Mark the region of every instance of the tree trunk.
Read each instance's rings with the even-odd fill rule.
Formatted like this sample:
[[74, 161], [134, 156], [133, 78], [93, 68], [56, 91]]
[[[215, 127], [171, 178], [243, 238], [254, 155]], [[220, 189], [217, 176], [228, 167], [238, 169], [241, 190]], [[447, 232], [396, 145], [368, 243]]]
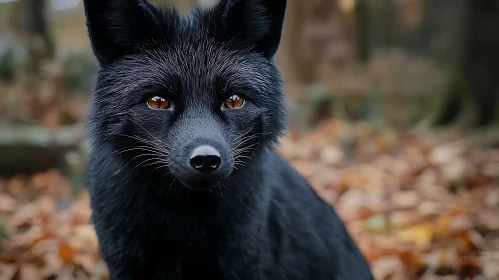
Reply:
[[284, 29], [286, 33], [287, 45], [289, 50], [289, 54], [288, 58], [294, 73], [295, 78], [300, 82], [307, 83], [311, 83], [315, 77], [315, 71], [312, 59], [307, 59], [304, 55], [304, 46], [303, 41], [304, 31], [304, 27], [307, 17], [304, 4], [302, 1], [293, 1], [288, 4], [287, 13], [288, 18], [286, 21], [287, 25]]
[[497, 29], [499, 26], [499, 2], [496, 0], [469, 0], [469, 5], [468, 9], [469, 13], [466, 32], [466, 41], [465, 54], [463, 66], [468, 83], [473, 102], [476, 106], [477, 118], [477, 126], [484, 126], [489, 124], [494, 121], [499, 110], [498, 106], [499, 102], [499, 34]]
[[460, 121], [459, 125], [464, 125], [464, 128], [481, 127], [497, 123], [499, 116], [499, 73], [499, 36], [496, 31], [499, 24], [499, 2], [495, 0], [468, 0], [466, 10], [467, 14], [465, 24], [463, 42], [464, 46], [462, 55], [456, 67], [451, 74], [448, 86], [446, 91], [429, 117], [428, 125], [437, 127], [451, 124]]
[[54, 44], [48, 30], [46, 15], [47, 0], [22, 0], [23, 8], [23, 34], [28, 51], [28, 55], [26, 65], [26, 73], [28, 82], [36, 82], [40, 74], [43, 61], [47, 59], [52, 59], [54, 55]]
[[318, 76], [318, 66], [323, 58], [324, 50], [328, 45], [331, 38], [331, 29], [333, 29], [333, 22], [332, 20], [337, 12], [337, 3], [333, 0], [295, 0], [293, 1], [288, 1], [287, 16], [285, 31], [285, 39], [289, 53], [290, 63], [296, 78], [300, 83], [311, 84], [315, 82]]
[[357, 57], [360, 62], [365, 63], [369, 61], [370, 52], [369, 29], [369, 1], [357, 1], [355, 8], [355, 29], [356, 37]]
[[426, 118], [421, 125], [423, 127], [440, 127], [449, 125], [457, 121], [460, 113], [465, 104], [464, 98], [467, 94], [467, 89], [465, 83], [465, 77], [462, 68], [459, 66], [454, 69], [450, 74], [444, 93], [443, 91], [440, 96], [436, 96], [437, 104], [433, 109], [426, 117]]
[[395, 42], [395, 31], [397, 15], [395, 14], [397, 13], [395, 4], [393, 0], [383, 0], [382, 3], [383, 17], [381, 18], [383, 31], [382, 37], [383, 45], [386, 50], [392, 48]]

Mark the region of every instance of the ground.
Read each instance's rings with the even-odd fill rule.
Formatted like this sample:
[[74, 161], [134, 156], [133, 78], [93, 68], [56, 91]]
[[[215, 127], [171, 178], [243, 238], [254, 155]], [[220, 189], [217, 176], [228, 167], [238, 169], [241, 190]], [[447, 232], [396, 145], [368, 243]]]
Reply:
[[[371, 265], [376, 279], [382, 280], [429, 279], [499, 279], [499, 176], [499, 148], [475, 146], [456, 135], [433, 137], [384, 129], [378, 131], [366, 124], [352, 125], [331, 119], [307, 134], [291, 132], [281, 142], [279, 152], [287, 159], [308, 179], [321, 195], [337, 209]], [[106, 268], [98, 254], [98, 244], [93, 227], [89, 222], [90, 212], [88, 193], [84, 190], [75, 195], [70, 180], [57, 169], [29, 176], [20, 175], [0, 180], [0, 280], [25, 279], [108, 279]]]

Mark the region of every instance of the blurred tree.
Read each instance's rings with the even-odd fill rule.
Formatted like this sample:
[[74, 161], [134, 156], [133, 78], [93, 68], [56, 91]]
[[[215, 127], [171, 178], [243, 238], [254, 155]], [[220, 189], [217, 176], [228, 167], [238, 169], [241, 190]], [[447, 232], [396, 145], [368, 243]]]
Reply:
[[[422, 2], [421, 6], [422, 12], [422, 20], [418, 32], [420, 33], [414, 36], [418, 43], [414, 45], [413, 53], [419, 54], [446, 65], [453, 64], [462, 56], [464, 44], [463, 29], [464, 31], [466, 23], [464, 19], [469, 11], [467, 9], [467, 4], [468, 0], [442, 0], [438, 1], [430, 0], [418, 0]], [[451, 48], [448, 46], [454, 46]]]
[[463, 38], [464, 48], [461, 59], [452, 73], [447, 90], [444, 97], [431, 113], [427, 124], [434, 126], [447, 125], [457, 121], [465, 127], [481, 127], [499, 123], [499, 82], [497, 78], [499, 74], [499, 35], [496, 30], [499, 25], [499, 1], [493, 0], [467, 0], [467, 15]]
[[28, 52], [26, 64], [26, 72], [28, 81], [34, 81], [40, 74], [42, 62], [47, 59], [52, 59], [54, 55], [54, 50], [55, 46], [52, 38], [48, 30], [46, 14], [47, 2], [46, 0], [21, 0], [22, 10], [22, 33]]
[[476, 119], [477, 125], [481, 126], [489, 124], [493, 121], [496, 121], [499, 116], [499, 34], [497, 29], [499, 26], [499, 1], [495, 0], [469, 0], [469, 10], [468, 26], [466, 32], [466, 44], [465, 55], [463, 61], [463, 67], [473, 102], [476, 106], [477, 119]]
[[318, 67], [321, 63], [328, 62], [327, 53], [328, 49], [331, 45], [331, 41], [340, 33], [338, 26], [338, 8], [336, 0], [312, 0], [302, 1], [296, 0], [294, 1], [288, 1], [287, 13], [284, 31], [285, 32], [283, 45], [287, 47], [292, 70], [298, 82], [309, 84], [314, 83], [318, 76]]
[[306, 82], [310, 82], [313, 79], [314, 73], [312, 69], [312, 63], [303, 57], [303, 45], [302, 41], [304, 25], [306, 18], [303, 11], [303, 5], [302, 1], [293, 1], [288, 3], [287, 12], [287, 16], [285, 19], [284, 37], [287, 39], [289, 48], [289, 57], [291, 57], [292, 68], [297, 80]]
[[382, 45], [387, 49], [391, 48], [394, 44], [396, 39], [395, 38], [395, 33], [397, 21], [397, 9], [395, 1], [391, 0], [382, 0], [379, 7], [381, 10], [380, 18], [381, 24], [382, 32], [380, 33], [380, 37], [382, 41]]
[[369, 45], [369, 1], [356, 1], [355, 10], [355, 21], [356, 39], [357, 53], [357, 57], [359, 61], [365, 63], [369, 61], [370, 50]]

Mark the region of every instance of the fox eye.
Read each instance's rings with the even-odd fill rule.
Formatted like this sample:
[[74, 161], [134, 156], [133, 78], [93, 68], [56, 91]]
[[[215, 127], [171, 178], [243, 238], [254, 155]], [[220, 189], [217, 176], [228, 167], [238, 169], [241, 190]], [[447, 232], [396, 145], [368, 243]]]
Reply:
[[170, 106], [170, 101], [165, 98], [158, 96], [150, 96], [147, 101], [147, 106], [148, 104], [149, 108], [156, 110], [164, 110], [169, 108]]
[[245, 104], [245, 100], [241, 97], [237, 95], [234, 95], [225, 100], [224, 105], [225, 108], [232, 109], [236, 109], [240, 108]]

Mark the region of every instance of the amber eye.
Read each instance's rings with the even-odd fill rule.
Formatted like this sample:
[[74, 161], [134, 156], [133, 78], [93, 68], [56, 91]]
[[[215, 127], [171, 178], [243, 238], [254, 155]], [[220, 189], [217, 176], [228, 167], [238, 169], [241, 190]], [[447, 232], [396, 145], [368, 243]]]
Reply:
[[243, 98], [237, 95], [234, 95], [225, 100], [224, 106], [227, 108], [232, 109], [236, 109], [241, 108], [244, 104], [245, 102]]
[[159, 110], [168, 109], [168, 108], [170, 105], [169, 101], [166, 99], [159, 96], [153, 96], [149, 98], [148, 97], [147, 104], [151, 109]]

